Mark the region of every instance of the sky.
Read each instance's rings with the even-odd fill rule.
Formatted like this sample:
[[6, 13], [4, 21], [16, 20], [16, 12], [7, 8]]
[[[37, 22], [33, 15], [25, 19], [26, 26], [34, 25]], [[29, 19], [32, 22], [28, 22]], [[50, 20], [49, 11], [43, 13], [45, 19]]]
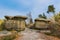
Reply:
[[12, 16], [18, 15], [27, 16], [27, 15], [30, 11], [33, 19], [37, 18], [39, 14], [45, 13], [47, 16], [48, 18], [50, 15], [48, 17], [48, 14], [46, 12], [49, 5], [54, 5], [55, 9], [56, 12], [54, 13], [58, 13], [60, 10], [60, 0], [0, 0], [0, 18], [3, 19], [5, 15]]

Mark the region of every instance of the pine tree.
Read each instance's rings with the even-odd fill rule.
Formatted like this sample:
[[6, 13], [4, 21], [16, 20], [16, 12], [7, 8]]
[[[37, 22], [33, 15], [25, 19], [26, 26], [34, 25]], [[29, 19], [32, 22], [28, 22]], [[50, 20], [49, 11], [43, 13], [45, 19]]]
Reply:
[[46, 16], [45, 13], [42, 14], [40, 14], [39, 17], [40, 18], [48, 19], [47, 18]]

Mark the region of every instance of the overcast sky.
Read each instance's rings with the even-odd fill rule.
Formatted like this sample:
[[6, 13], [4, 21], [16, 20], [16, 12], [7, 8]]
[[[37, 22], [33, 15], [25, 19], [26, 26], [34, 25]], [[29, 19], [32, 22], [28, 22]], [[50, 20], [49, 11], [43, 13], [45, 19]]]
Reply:
[[38, 15], [43, 13], [43, 11], [46, 15], [48, 13], [46, 13], [48, 5], [52, 5], [53, 4], [55, 8], [56, 12], [56, 13], [60, 11], [60, 0], [0, 0], [0, 18], [4, 18], [5, 15], [10, 15], [11, 16], [18, 15], [22, 15], [26, 16], [31, 10], [32, 17], [33, 19], [38, 17]]

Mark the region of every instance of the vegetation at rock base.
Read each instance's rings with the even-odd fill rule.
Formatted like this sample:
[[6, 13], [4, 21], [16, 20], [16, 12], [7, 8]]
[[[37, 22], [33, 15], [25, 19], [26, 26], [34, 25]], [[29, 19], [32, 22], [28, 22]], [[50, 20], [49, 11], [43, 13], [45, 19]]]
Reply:
[[0, 31], [4, 30], [3, 29], [4, 24], [4, 20], [1, 20], [0, 18]]
[[11, 31], [12, 34], [4, 36], [2, 36], [1, 35], [0, 40], [14, 40], [17, 36], [18, 38], [18, 33], [17, 33], [13, 31], [12, 33]]

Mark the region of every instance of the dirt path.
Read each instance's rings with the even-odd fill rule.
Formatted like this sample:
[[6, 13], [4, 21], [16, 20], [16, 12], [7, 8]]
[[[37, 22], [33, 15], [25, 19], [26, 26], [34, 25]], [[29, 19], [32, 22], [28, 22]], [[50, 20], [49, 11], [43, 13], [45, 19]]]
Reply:
[[27, 29], [26, 30], [21, 32], [21, 33], [18, 34], [23, 36], [17, 38], [17, 40], [60, 40], [60, 39], [52, 37], [47, 36], [47, 35], [41, 33], [37, 33], [35, 30], [31, 30]]

